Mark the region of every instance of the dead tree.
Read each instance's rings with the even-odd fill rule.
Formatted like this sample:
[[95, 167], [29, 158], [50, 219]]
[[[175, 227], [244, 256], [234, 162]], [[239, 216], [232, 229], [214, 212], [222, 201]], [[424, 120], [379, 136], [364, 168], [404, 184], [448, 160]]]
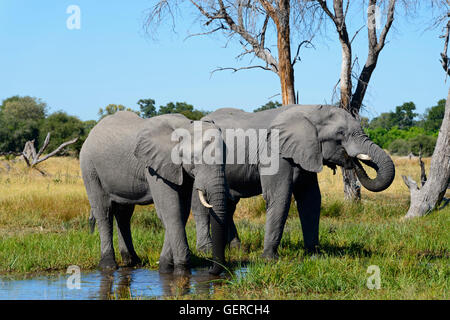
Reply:
[[[336, 30], [342, 50], [342, 61], [340, 78], [338, 83], [340, 86], [340, 107], [346, 110], [358, 119], [360, 109], [369, 83], [378, 61], [379, 56], [386, 43], [386, 39], [394, 20], [394, 14], [397, 0], [389, 0], [387, 7], [386, 21], [379, 35], [377, 34], [376, 15], [376, 10], [377, 6], [385, 3], [387, 1], [379, 0], [369, 0], [367, 3], [367, 21], [368, 43], [368, 55], [364, 66], [358, 77], [354, 75], [354, 64], [352, 48], [352, 43], [356, 36], [364, 27], [360, 28], [351, 38], [349, 35], [346, 20], [350, 4], [350, 0], [333, 0], [333, 9], [329, 8], [326, 0], [313, 0], [318, 3], [324, 14], [330, 19]], [[360, 200], [361, 196], [361, 188], [356, 176], [354, 170], [346, 170], [342, 168], [345, 198], [349, 200]], [[357, 78], [356, 89], [353, 91], [352, 77]]]
[[425, 184], [427, 180], [426, 170], [425, 169], [425, 165], [423, 161], [422, 160], [421, 152], [419, 152], [419, 164], [421, 171], [421, 186], [423, 187]]
[[[274, 72], [280, 79], [282, 101], [283, 105], [296, 103], [298, 99], [295, 94], [294, 77], [294, 64], [300, 60], [299, 56], [300, 50], [303, 46], [311, 46], [310, 32], [307, 40], [300, 41], [293, 59], [291, 53], [291, 26], [299, 21], [305, 21], [303, 14], [304, 6], [308, 5], [308, 1], [270, 0], [207, 0], [189, 0], [200, 14], [206, 31], [195, 35], [208, 35], [222, 31], [229, 40], [237, 35], [244, 51], [237, 58], [241, 58], [248, 55], [253, 55], [263, 61], [263, 65], [256, 65], [237, 68], [221, 67], [213, 71], [230, 70], [234, 72], [241, 70], [253, 69], [257, 68]], [[146, 26], [156, 23], [161, 23], [167, 12], [172, 13], [171, 1], [161, 0], [151, 9]], [[277, 55], [272, 52], [266, 42], [272, 26], [275, 27]], [[310, 26], [307, 28], [311, 31], [314, 28]]]
[[66, 147], [70, 145], [75, 143], [78, 139], [78, 137], [69, 141], [63, 143], [53, 151], [46, 155], [41, 158], [41, 157], [48, 146], [50, 141], [50, 137], [51, 135], [49, 131], [44, 142], [44, 143], [37, 153], [34, 144], [35, 140], [27, 141], [25, 145], [23, 150], [22, 155], [28, 167], [35, 169], [41, 173], [42, 175], [46, 175], [46, 173], [36, 167], [39, 164], [56, 155], [60, 152]]
[[[450, 88], [445, 107], [444, 118], [442, 122], [434, 152], [433, 153], [428, 177], [425, 184], [420, 189], [415, 181], [411, 177], [401, 176], [409, 189], [411, 197], [410, 206], [405, 218], [410, 218], [424, 216], [439, 206], [449, 186], [450, 178]], [[450, 19], [449, 19], [445, 28], [444, 45], [444, 49], [441, 55], [441, 60], [443, 68], [447, 75], [449, 74], [448, 62], [449, 60], [447, 51], [449, 38], [450, 26]], [[450, 18], [450, 11], [447, 13], [447, 17]], [[450, 5], [449, 1], [446, 2]]]

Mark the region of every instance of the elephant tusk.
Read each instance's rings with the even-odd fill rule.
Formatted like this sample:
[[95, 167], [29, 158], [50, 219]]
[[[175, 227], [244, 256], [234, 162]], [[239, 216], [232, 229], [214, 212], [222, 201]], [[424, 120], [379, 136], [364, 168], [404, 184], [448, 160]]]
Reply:
[[359, 154], [358, 153], [357, 158], [361, 160], [365, 160], [369, 161], [372, 160], [370, 156], [366, 154]]
[[207, 201], [205, 200], [203, 192], [200, 190], [198, 190], [200, 202], [207, 208], [212, 208], [213, 206], [207, 203]]

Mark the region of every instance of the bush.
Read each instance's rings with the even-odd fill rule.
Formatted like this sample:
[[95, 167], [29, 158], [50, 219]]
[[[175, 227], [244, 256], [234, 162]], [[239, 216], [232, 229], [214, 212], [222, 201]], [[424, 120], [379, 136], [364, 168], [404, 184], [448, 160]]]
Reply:
[[421, 152], [423, 156], [427, 157], [432, 155], [436, 144], [437, 138], [437, 137], [430, 136], [424, 135], [419, 135], [409, 140], [410, 150], [414, 155], [419, 155], [420, 151]]
[[48, 116], [42, 123], [39, 129], [39, 143], [36, 147], [41, 147], [48, 132], [51, 133], [50, 143], [46, 151], [46, 152], [50, 152], [56, 149], [59, 145], [76, 137], [78, 137], [78, 141], [66, 148], [66, 150], [59, 155], [64, 155], [73, 154], [78, 156], [82, 145], [88, 134], [91, 128], [89, 123], [85, 123], [75, 116], [71, 116], [61, 110]]
[[408, 141], [407, 141], [403, 139], [397, 139], [390, 143], [388, 149], [391, 154], [396, 155], [406, 155], [410, 153], [410, 147]]
[[408, 139], [397, 139], [390, 143], [388, 149], [391, 154], [396, 155], [407, 155], [411, 153], [418, 156], [420, 152], [423, 156], [427, 157], [432, 155], [434, 150], [437, 138], [432, 136], [423, 135], [419, 135]]

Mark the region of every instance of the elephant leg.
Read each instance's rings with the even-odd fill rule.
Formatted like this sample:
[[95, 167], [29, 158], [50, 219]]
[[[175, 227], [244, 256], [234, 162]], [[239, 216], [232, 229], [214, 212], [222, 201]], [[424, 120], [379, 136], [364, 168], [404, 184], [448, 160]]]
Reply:
[[210, 233], [210, 213], [208, 208], [204, 207], [201, 203], [199, 199], [198, 192], [192, 192], [192, 210], [194, 218], [196, 225], [196, 245], [197, 251], [205, 253], [210, 252], [212, 248], [212, 241]]
[[266, 219], [263, 257], [271, 259], [277, 259], [278, 255], [277, 251], [281, 240], [286, 220], [288, 215], [292, 194], [292, 165], [286, 160], [281, 158], [279, 164], [279, 169], [277, 175], [261, 175], [261, 184], [263, 192], [263, 196], [266, 202]]
[[128, 267], [133, 267], [137, 265], [141, 264], [141, 261], [136, 253], [133, 245], [130, 224], [131, 219], [134, 209], [134, 205], [124, 205], [113, 203], [113, 212], [117, 222], [118, 237], [119, 243], [119, 248], [122, 258], [124, 264]]
[[147, 178], [148, 179], [156, 210], [159, 214], [165, 228], [165, 239], [163, 249], [161, 253], [160, 264], [161, 269], [161, 264], [170, 265], [172, 259], [170, 259], [170, 252], [173, 259], [174, 273], [184, 274], [189, 272], [190, 252], [188, 245], [185, 227], [186, 220], [190, 209], [192, 185], [188, 186], [181, 186], [181, 187], [169, 185], [161, 179], [156, 176], [149, 175]]
[[103, 270], [114, 270], [118, 268], [115, 258], [113, 243], [113, 216], [111, 208], [111, 201], [107, 195], [106, 195], [94, 173], [90, 173], [92, 174], [83, 176], [91, 208], [91, 213], [97, 222], [101, 245], [101, 258], [98, 267]]
[[230, 248], [240, 248], [241, 242], [238, 235], [237, 229], [234, 222], [233, 216], [236, 208], [237, 203], [238, 202], [229, 200], [227, 204], [227, 215], [229, 218], [228, 240], [228, 241]]
[[321, 195], [316, 173], [307, 172], [303, 171], [298, 178], [294, 186], [294, 196], [296, 201], [302, 228], [306, 253], [315, 253], [318, 251], [319, 241], [319, 224], [321, 200]]
[[172, 250], [170, 246], [169, 233], [165, 232], [164, 238], [164, 242], [159, 261], [159, 272], [163, 274], [170, 273], [174, 272], [174, 262]]
[[94, 208], [94, 215], [96, 219], [100, 236], [101, 244], [101, 259], [99, 263], [99, 268], [103, 270], [113, 270], [118, 268], [115, 258], [113, 243], [113, 216], [111, 213], [111, 208]]

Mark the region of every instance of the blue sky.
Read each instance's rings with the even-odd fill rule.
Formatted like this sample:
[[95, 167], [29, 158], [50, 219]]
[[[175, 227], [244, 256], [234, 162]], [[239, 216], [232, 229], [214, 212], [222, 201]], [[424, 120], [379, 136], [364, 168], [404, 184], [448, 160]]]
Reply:
[[[250, 111], [268, 102], [268, 98], [279, 93], [279, 80], [274, 73], [257, 69], [235, 73], [226, 71], [210, 74], [215, 68], [242, 65], [234, 59], [241, 52], [237, 41], [230, 43], [225, 49], [222, 36], [185, 38], [190, 31], [198, 30], [190, 12], [184, 12], [176, 27], [176, 33], [167, 25], [162, 25], [154, 41], [143, 29], [145, 11], [155, 2], [147, 0], [95, 0], [38, 0], [0, 0], [0, 100], [16, 94], [33, 96], [43, 99], [50, 106], [50, 112], [63, 110], [84, 120], [97, 119], [98, 109], [111, 103], [120, 104], [137, 109], [136, 102], [142, 98], [154, 98], [158, 106], [173, 101], [185, 101], [203, 110], [214, 110], [221, 107], [235, 107]], [[418, 17], [408, 19], [398, 16], [395, 22], [395, 28], [388, 37], [389, 42], [382, 52], [365, 101], [367, 108], [363, 115], [373, 117], [407, 101], [415, 101], [419, 113], [447, 96], [448, 84], [438, 58], [443, 45], [439, 29], [425, 31], [431, 14], [425, 11]], [[316, 49], [302, 50], [302, 61], [296, 64], [295, 83], [302, 104], [330, 103], [334, 86], [339, 78], [341, 54], [334, 30], [327, 29], [328, 40], [318, 36], [314, 42]], [[81, 10], [81, 30], [69, 30], [66, 26], [67, 15], [66, 10], [69, 5], [78, 5]], [[354, 54], [358, 54], [361, 67], [367, 55], [365, 30], [355, 40]], [[364, 23], [361, 12], [352, 17], [352, 32]]]

